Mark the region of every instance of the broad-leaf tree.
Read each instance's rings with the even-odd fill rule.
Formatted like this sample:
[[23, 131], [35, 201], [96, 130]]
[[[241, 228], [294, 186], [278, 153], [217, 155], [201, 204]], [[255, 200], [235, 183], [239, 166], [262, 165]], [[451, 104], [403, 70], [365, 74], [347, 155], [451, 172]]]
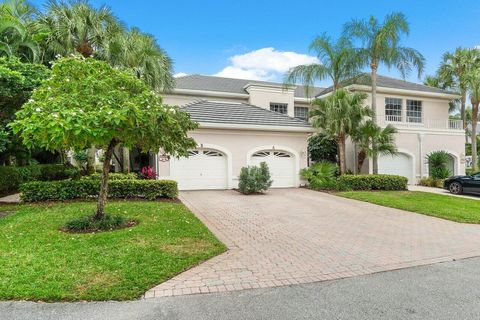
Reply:
[[[367, 20], [353, 20], [344, 25], [344, 35], [356, 38], [362, 42], [362, 47], [357, 49], [357, 53], [364, 62], [371, 70], [372, 102], [372, 109], [377, 113], [376, 99], [377, 89], [377, 71], [379, 66], [383, 64], [390, 68], [394, 67], [400, 71], [401, 75], [405, 78], [414, 69], [416, 69], [420, 78], [423, 71], [425, 63], [425, 59], [421, 53], [412, 48], [401, 46], [400, 40], [403, 35], [408, 35], [409, 31], [409, 25], [405, 16], [401, 13], [393, 13], [386, 16], [383, 22], [379, 22], [376, 18], [372, 16]], [[377, 158], [373, 158], [373, 173], [378, 173], [378, 165]]]
[[310, 45], [309, 50], [315, 53], [320, 62], [307, 65], [299, 65], [289, 70], [284, 81], [285, 85], [291, 85], [298, 83], [305, 85], [308, 94], [315, 82], [327, 79], [332, 81], [334, 91], [341, 87], [343, 81], [349, 80], [359, 74], [362, 66], [361, 62], [353, 49], [351, 42], [346, 37], [342, 37], [335, 41], [325, 34], [314, 39]]
[[392, 125], [388, 125], [383, 129], [371, 120], [367, 120], [359, 126], [359, 128], [353, 133], [352, 138], [358, 149], [357, 160], [357, 172], [360, 172], [364, 162], [367, 158], [373, 158], [382, 155], [395, 155], [397, 151], [395, 140], [395, 135], [398, 131]]
[[21, 62], [17, 57], [0, 57], [0, 131], [2, 133], [4, 149], [0, 154], [0, 165], [5, 164], [10, 164], [10, 158], [14, 156], [18, 164], [25, 164], [29, 157], [29, 152], [17, 138], [17, 136], [12, 134], [6, 126], [9, 122], [13, 121], [15, 114], [20, 108], [30, 97], [34, 89], [39, 86], [41, 82], [49, 76], [49, 71], [44, 65]]
[[313, 107], [309, 114], [311, 125], [320, 132], [332, 138], [337, 142], [340, 173], [344, 174], [346, 171], [345, 146], [347, 138], [353, 135], [366, 117], [372, 117], [374, 113], [371, 108], [365, 106], [364, 103], [367, 97], [366, 93], [351, 93], [344, 89], [338, 89], [331, 95], [322, 99], [317, 99], [313, 101]]
[[89, 58], [85, 59], [71, 57], [58, 60], [53, 64], [51, 77], [35, 90], [31, 98], [16, 115], [16, 119], [12, 126], [13, 130], [20, 134], [27, 146], [37, 145], [50, 150], [69, 149], [81, 150], [93, 145], [104, 148], [104, 159], [100, 193], [94, 219], [103, 219], [108, 189], [108, 179], [112, 156], [115, 147], [119, 144], [129, 147], [135, 145], [145, 152], [151, 150], [156, 152], [160, 149], [173, 156], [187, 155], [188, 150], [195, 147], [195, 141], [186, 134], [197, 127], [196, 123], [191, 121], [189, 115], [177, 108], [162, 104], [162, 99], [158, 96], [144, 83], [131, 74], [114, 69], [105, 62]]

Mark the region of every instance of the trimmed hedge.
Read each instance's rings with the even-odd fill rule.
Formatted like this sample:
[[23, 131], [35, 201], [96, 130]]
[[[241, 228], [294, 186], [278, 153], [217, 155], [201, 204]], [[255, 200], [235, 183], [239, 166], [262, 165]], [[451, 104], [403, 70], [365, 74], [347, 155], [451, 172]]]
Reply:
[[34, 165], [18, 167], [12, 166], [0, 166], [0, 194], [16, 191], [22, 183], [33, 181], [49, 181], [76, 178], [80, 176], [80, 171], [78, 168], [65, 166], [60, 164], [45, 164], [41, 165]]
[[339, 185], [343, 188], [351, 190], [407, 190], [408, 178], [396, 175], [376, 174], [378, 175], [343, 175], [338, 177], [337, 181]]
[[[58, 201], [76, 199], [86, 199], [98, 196], [100, 188], [100, 181], [95, 179], [83, 179], [79, 180], [68, 180], [44, 182], [39, 181], [22, 184], [20, 188], [22, 201], [27, 202], [52, 201]], [[178, 196], [178, 189], [176, 181], [168, 180], [114, 180], [109, 182], [109, 187], [108, 194], [109, 198], [145, 198], [149, 200], [153, 200], [163, 198], [174, 198]]]

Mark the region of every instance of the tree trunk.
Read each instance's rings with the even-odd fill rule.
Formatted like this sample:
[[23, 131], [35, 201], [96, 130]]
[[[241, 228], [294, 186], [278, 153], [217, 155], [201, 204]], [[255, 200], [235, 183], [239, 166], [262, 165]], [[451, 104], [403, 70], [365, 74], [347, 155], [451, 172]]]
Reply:
[[361, 150], [358, 154], [358, 158], [357, 163], [358, 167], [357, 169], [357, 173], [361, 173], [361, 169], [366, 158], [366, 152], [363, 150]]
[[461, 95], [461, 110], [460, 108], [461, 119], [463, 122], [463, 128], [465, 132], [465, 140], [467, 144], [468, 142], [468, 136], [466, 128], [467, 128], [466, 113], [466, 91], [464, 90], [462, 90]]
[[87, 163], [86, 168], [87, 174], [91, 174], [95, 172], [95, 156], [96, 148], [92, 146], [88, 149], [87, 150]]
[[477, 129], [478, 113], [479, 103], [473, 103], [472, 101], [472, 130], [471, 134], [472, 144], [472, 161], [473, 171], [477, 171], [478, 167], [477, 158], [477, 138], [476, 140], [477, 133]]
[[101, 180], [101, 184], [100, 191], [98, 199], [96, 212], [92, 219], [99, 220], [103, 219], [105, 215], [104, 210], [107, 199], [108, 191], [108, 181], [110, 168], [110, 164], [112, 157], [114, 149], [117, 143], [116, 139], [112, 139], [109, 144], [106, 151], [105, 156], [103, 164], [103, 168]]
[[[377, 65], [374, 61], [371, 64], [371, 74], [372, 96], [372, 103], [371, 107], [374, 112], [373, 121], [376, 125], [377, 123], [377, 105], [376, 101], [377, 95]], [[372, 159], [373, 161], [373, 174], [378, 174], [378, 158], [375, 154]], [[376, 147], [373, 141], [372, 145], [372, 149], [376, 150], [375, 149]]]
[[345, 138], [344, 136], [340, 136], [337, 141], [338, 149], [339, 163], [340, 175], [341, 175], [345, 174], [346, 170], [345, 153]]

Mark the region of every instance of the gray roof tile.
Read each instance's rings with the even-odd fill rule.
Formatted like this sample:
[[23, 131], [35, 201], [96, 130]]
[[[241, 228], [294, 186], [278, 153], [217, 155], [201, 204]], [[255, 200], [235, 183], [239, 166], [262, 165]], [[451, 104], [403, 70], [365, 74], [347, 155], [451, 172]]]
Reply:
[[[403, 80], [393, 78], [380, 75], [377, 75], [377, 86], [380, 87], [399, 89], [416, 91], [436, 93], [453, 94], [457, 94], [457, 93], [438, 88], [428, 86], [421, 84], [410, 82]], [[370, 74], [362, 74], [362, 75], [346, 82], [342, 85], [347, 86], [353, 84], [365, 85], [370, 86], [371, 84], [371, 78]], [[334, 87], [328, 87], [316, 96], [321, 96], [332, 91]]]
[[[213, 91], [246, 94], [244, 87], [249, 84], [282, 85], [280, 83], [252, 80], [237, 79], [194, 74], [176, 78], [176, 89], [183, 89], [196, 90]], [[304, 86], [300, 85], [296, 85], [295, 93], [295, 97], [301, 98], [305, 98], [307, 97]], [[309, 97], [313, 97], [324, 90], [326, 88], [314, 87], [309, 93]]]
[[263, 108], [247, 104], [239, 103], [217, 102], [202, 100], [200, 101], [191, 103], [181, 107], [184, 111], [188, 112], [193, 120], [198, 122], [211, 123], [234, 124], [273, 126], [298, 127], [310, 127], [309, 123], [305, 121], [287, 116], [287, 115], [268, 110]]

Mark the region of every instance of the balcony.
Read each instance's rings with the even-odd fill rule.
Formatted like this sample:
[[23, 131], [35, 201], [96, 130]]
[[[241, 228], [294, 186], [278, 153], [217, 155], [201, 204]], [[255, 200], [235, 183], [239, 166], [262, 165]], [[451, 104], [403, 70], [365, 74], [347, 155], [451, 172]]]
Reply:
[[426, 129], [433, 130], [456, 131], [463, 131], [463, 120], [439, 119], [441, 120], [434, 119], [412, 118], [405, 119], [400, 116], [390, 115], [385, 115], [381, 116], [377, 116], [377, 124], [383, 127], [390, 124], [399, 129], [405, 128], [412, 129]]

